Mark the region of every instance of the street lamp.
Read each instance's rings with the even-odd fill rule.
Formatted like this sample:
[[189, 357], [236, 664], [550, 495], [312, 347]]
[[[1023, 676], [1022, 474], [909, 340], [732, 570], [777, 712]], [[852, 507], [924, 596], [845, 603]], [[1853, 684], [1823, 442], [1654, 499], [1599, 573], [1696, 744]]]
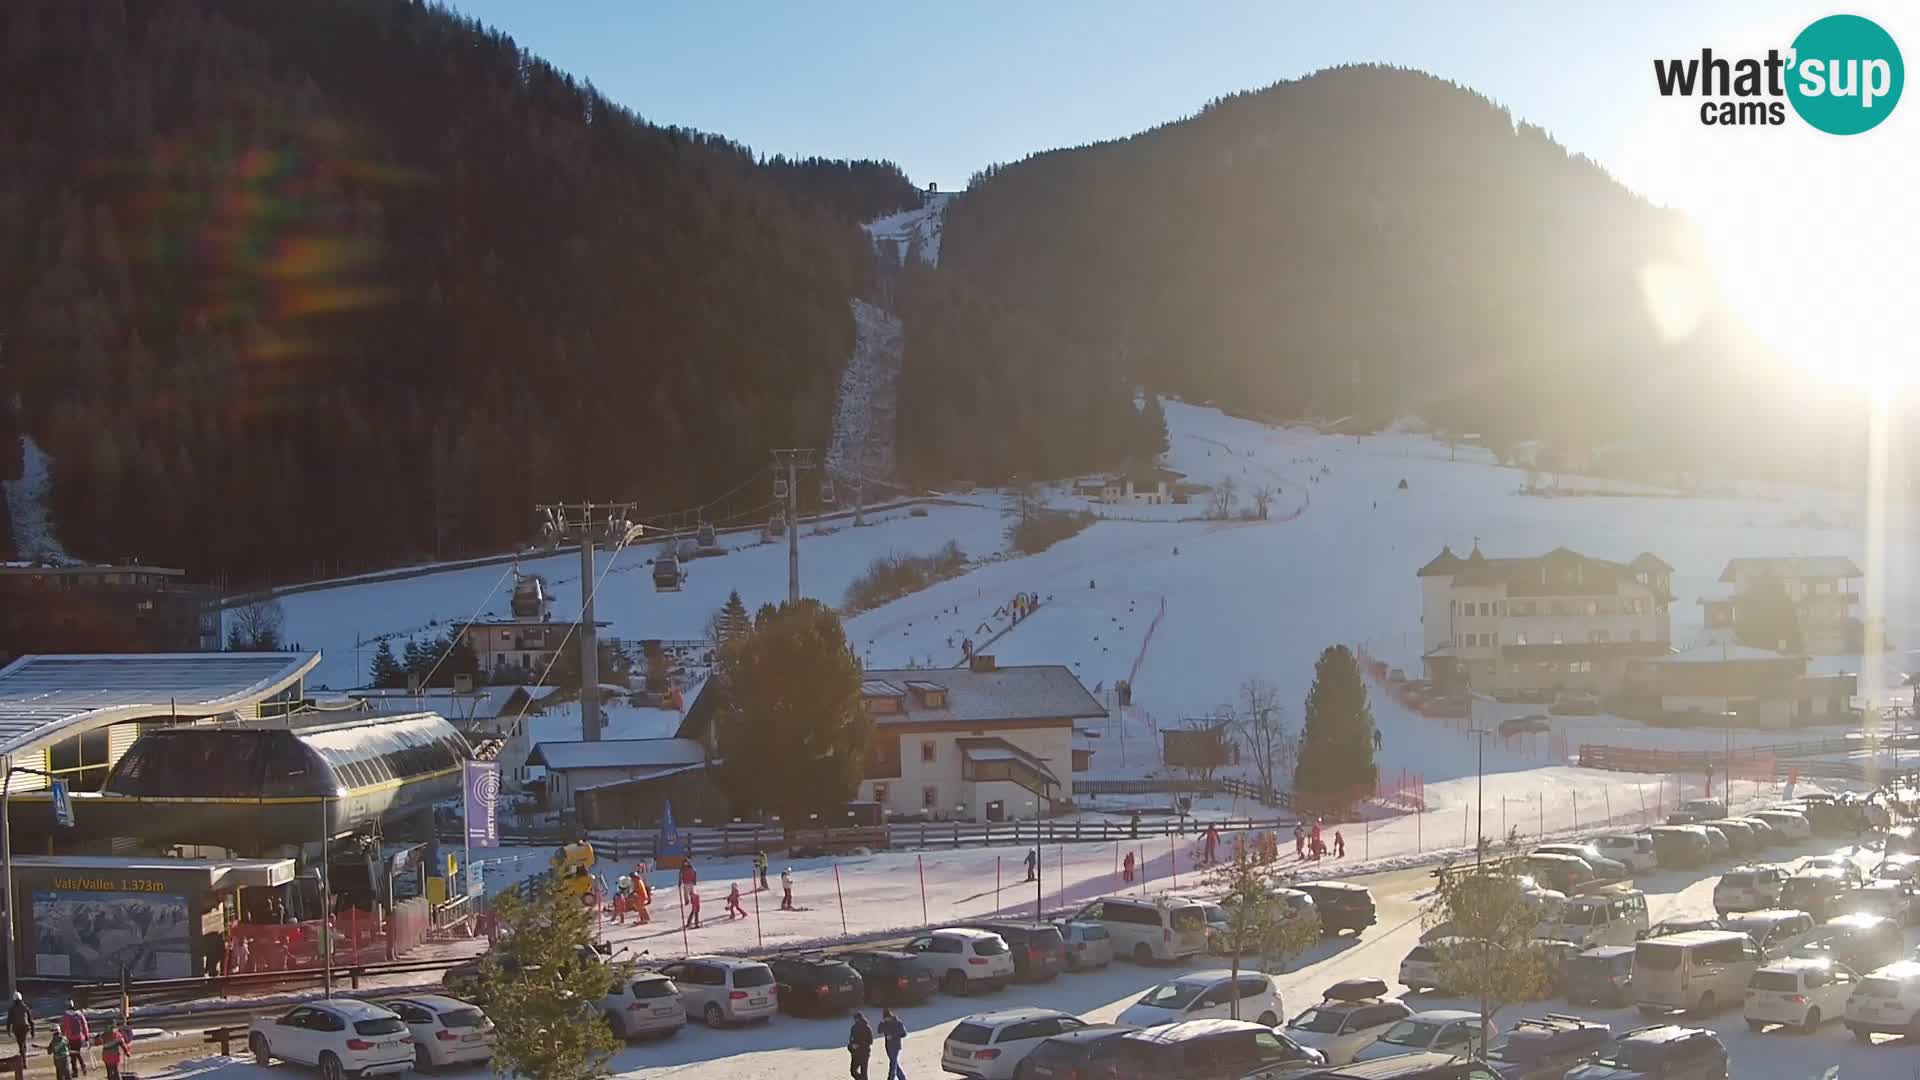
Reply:
[[0, 950], [3, 950], [6, 968], [5, 989], [7, 1000], [11, 1001], [16, 985], [16, 952], [13, 939], [14, 907], [10, 833], [9, 800], [12, 777], [17, 774], [35, 775], [50, 780], [54, 779], [53, 774], [36, 768], [13, 765], [8, 757], [4, 776], [0, 778], [0, 907], [4, 907], [4, 917], [0, 919]]
[[1488, 729], [1469, 728], [1467, 734], [1477, 737], [1476, 773], [1477, 783], [1476, 808], [1477, 819], [1476, 826], [1476, 870], [1482, 865], [1485, 851], [1487, 846], [1484, 831], [1484, 749], [1487, 737], [1495, 735], [1495, 731]]

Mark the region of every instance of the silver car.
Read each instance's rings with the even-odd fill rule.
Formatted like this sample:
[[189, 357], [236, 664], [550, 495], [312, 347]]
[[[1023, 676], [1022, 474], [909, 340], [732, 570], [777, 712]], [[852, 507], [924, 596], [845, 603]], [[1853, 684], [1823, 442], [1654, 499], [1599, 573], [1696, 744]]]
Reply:
[[769, 966], [758, 961], [726, 956], [698, 956], [661, 966], [659, 973], [671, 979], [678, 989], [681, 1002], [688, 1017], [696, 1016], [709, 1026], [770, 1019], [778, 1008], [776, 981]]
[[1056, 923], [1065, 944], [1065, 965], [1070, 970], [1081, 971], [1107, 967], [1112, 962], [1114, 953], [1112, 940], [1105, 926], [1097, 922], [1069, 920], [1062, 920]]

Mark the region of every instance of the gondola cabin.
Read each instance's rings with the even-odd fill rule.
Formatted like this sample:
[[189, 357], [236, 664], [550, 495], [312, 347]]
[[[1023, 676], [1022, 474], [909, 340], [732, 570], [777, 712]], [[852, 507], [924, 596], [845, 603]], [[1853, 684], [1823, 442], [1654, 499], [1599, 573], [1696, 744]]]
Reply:
[[243, 854], [310, 842], [324, 827], [330, 837], [349, 833], [365, 824], [417, 814], [461, 793], [461, 769], [473, 754], [466, 740], [443, 716], [422, 713], [399, 716], [289, 720], [190, 725], [148, 731], [139, 737], [112, 770], [99, 793], [76, 793], [76, 832], [162, 844], [208, 845]]
[[657, 591], [679, 591], [684, 577], [678, 558], [672, 554], [663, 554], [655, 558], [653, 566], [653, 579]]
[[718, 546], [716, 530], [711, 523], [701, 522], [697, 530], [697, 541], [700, 547], [710, 549]]

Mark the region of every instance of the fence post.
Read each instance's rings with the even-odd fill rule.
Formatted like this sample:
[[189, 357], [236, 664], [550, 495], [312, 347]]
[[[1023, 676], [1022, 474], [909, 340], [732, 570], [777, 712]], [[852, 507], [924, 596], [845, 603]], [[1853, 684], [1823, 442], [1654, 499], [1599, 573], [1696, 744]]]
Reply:
[[923, 857], [917, 854], [916, 859], [923, 910], [923, 923], [930, 921], [928, 914], [926, 889], [925, 885]]
[[848, 934], [844, 898], [841, 888], [840, 876], [836, 859], [833, 865], [836, 893], [840, 909], [843, 927], [843, 936]]
[[1610, 784], [1603, 786], [1603, 794], [1605, 797], [1607, 815], [1606, 819], [1609, 824], [1613, 821], [1610, 798]]
[[1577, 787], [1569, 785], [1574, 827], [1574, 831], [1578, 833], [1579, 827], [1577, 796]]

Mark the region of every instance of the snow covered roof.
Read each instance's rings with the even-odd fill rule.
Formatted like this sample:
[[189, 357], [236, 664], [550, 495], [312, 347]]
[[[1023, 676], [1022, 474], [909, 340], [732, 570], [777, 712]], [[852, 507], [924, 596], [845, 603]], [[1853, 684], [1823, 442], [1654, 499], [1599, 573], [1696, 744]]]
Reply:
[[1672, 567], [1652, 553], [1643, 552], [1625, 564], [1584, 555], [1563, 546], [1536, 557], [1486, 557], [1476, 544], [1467, 557], [1456, 556], [1447, 547], [1415, 573], [1417, 577], [1451, 575], [1454, 585], [1479, 586], [1504, 585], [1511, 595], [1606, 595], [1615, 592], [1622, 580], [1633, 580], [1640, 573], [1658, 574], [1671, 573]]
[[18, 753], [80, 732], [122, 721], [170, 715], [203, 716], [237, 710], [245, 711], [294, 686], [321, 661], [319, 652], [279, 653], [220, 653], [27, 655], [0, 669], [0, 753]]
[[903, 699], [901, 712], [875, 716], [875, 723], [885, 726], [946, 722], [999, 722], [1023, 720], [1067, 720], [1107, 716], [1106, 711], [1068, 667], [1061, 665], [1003, 666], [982, 672], [969, 669], [920, 669], [868, 670], [867, 681], [929, 683], [947, 691], [942, 705], [926, 707], [920, 698], [910, 695]]
[[397, 708], [412, 711], [431, 709], [452, 720], [493, 720], [500, 715], [516, 690], [525, 690], [534, 701], [554, 692], [554, 687], [483, 686], [464, 694], [441, 688], [411, 692], [405, 689], [371, 689], [351, 691], [348, 696], [381, 710]]
[[1858, 578], [1864, 575], [1849, 557], [1841, 556], [1790, 556], [1786, 557], [1744, 557], [1731, 559], [1717, 581], [1724, 583], [1733, 583], [1742, 575], [1793, 578]]
[[1773, 661], [1795, 659], [1784, 654], [1770, 650], [1733, 644], [1703, 643], [1653, 660], [1658, 663], [1707, 663]]
[[691, 764], [636, 768], [623, 777], [594, 784], [571, 788], [577, 793], [618, 787], [638, 781], [651, 781], [700, 770], [706, 768], [705, 761]]
[[559, 771], [592, 768], [674, 767], [703, 763], [706, 758], [705, 747], [696, 740], [676, 738], [608, 740], [596, 742], [567, 741], [538, 743], [527, 759], [528, 766], [540, 766]]

